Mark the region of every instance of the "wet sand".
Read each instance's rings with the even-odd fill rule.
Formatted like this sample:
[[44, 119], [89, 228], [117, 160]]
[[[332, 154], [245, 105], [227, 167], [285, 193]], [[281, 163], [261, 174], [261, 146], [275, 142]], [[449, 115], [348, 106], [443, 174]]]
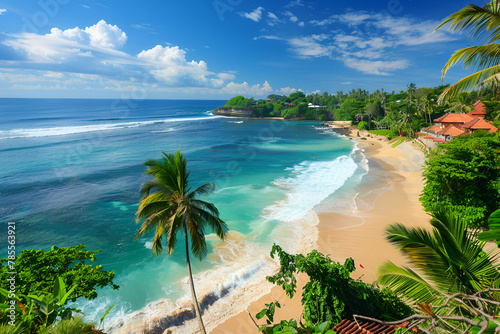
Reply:
[[[346, 210], [341, 213], [318, 213], [319, 221], [318, 227], [319, 235], [316, 248], [324, 254], [329, 254], [335, 261], [342, 262], [349, 257], [353, 257], [357, 269], [351, 276], [370, 283], [376, 280], [377, 267], [388, 259], [397, 264], [404, 264], [404, 259], [395, 248], [384, 239], [384, 228], [390, 224], [400, 222], [408, 226], [429, 227], [429, 217], [423, 210], [418, 198], [423, 186], [421, 171], [424, 157], [418, 148], [409, 143], [404, 143], [393, 149], [385, 139], [372, 136], [362, 140], [355, 135], [357, 131], [353, 131], [353, 140], [359, 141], [359, 148], [363, 150], [368, 159], [370, 169], [367, 178], [371, 178], [373, 182], [363, 182], [357, 190], [359, 195], [355, 198], [358, 210]], [[260, 326], [266, 321], [255, 319], [255, 315], [268, 303], [277, 300], [286, 306], [276, 311], [275, 324], [282, 319], [299, 318], [302, 312], [300, 289], [291, 301], [280, 287], [273, 287], [270, 293], [251, 303], [248, 309], [227, 320], [209, 332], [216, 334], [225, 333], [258, 333], [257, 327], [249, 315], [249, 312]], [[299, 280], [300, 287], [305, 284], [306, 278], [302, 276]]]

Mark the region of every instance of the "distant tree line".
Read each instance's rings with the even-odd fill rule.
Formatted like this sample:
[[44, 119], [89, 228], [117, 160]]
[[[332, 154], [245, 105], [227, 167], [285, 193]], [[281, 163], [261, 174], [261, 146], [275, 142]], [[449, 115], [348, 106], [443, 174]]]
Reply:
[[[488, 113], [485, 119], [493, 121], [495, 126], [500, 126], [500, 97], [493, 88], [486, 88], [481, 91], [463, 92], [456, 97], [452, 97], [445, 102], [438, 103], [439, 96], [450, 86], [445, 85], [429, 88], [417, 88], [414, 83], [409, 83], [404, 90], [388, 92], [382, 89], [371, 92], [359, 88], [348, 92], [338, 91], [332, 95], [327, 92], [321, 94], [315, 93], [307, 95], [300, 91], [292, 93], [288, 96], [272, 94], [263, 99], [246, 98], [240, 95], [230, 99], [223, 108], [250, 109], [256, 117], [281, 117], [285, 119], [297, 119], [327, 121], [331, 120], [352, 121], [355, 125], [363, 121], [362, 128], [370, 129], [388, 129], [392, 137], [402, 134], [411, 137], [423, 127], [432, 124], [432, 120], [447, 112], [472, 112], [472, 105], [481, 97]], [[316, 106], [311, 108], [309, 104]]]

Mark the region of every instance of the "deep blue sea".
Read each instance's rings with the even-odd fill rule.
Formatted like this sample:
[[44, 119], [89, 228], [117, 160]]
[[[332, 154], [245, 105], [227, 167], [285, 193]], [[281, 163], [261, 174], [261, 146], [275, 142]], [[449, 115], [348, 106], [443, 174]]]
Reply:
[[[354, 143], [325, 129], [317, 122], [293, 122], [213, 116], [209, 111], [223, 105], [226, 101], [43, 99], [0, 99], [0, 215], [2, 222], [16, 222], [17, 249], [59, 247], [85, 244], [89, 250], [103, 249], [97, 256], [98, 264], [116, 273], [115, 283], [120, 285], [120, 290], [103, 289], [98, 291], [99, 297], [91, 303], [76, 302], [91, 319], [99, 319], [109, 305], [116, 304], [110, 317], [118, 317], [143, 308], [150, 302], [164, 298], [176, 300], [190, 294], [184, 281], [187, 274], [182, 237], [173, 255], [156, 257], [151, 252], [151, 235], [134, 241], [138, 226], [135, 221], [141, 183], [146, 180], [143, 163], [147, 159], [160, 157], [161, 153], [180, 151], [187, 157], [192, 187], [211, 182], [216, 183], [216, 192], [204, 199], [215, 203], [231, 231], [226, 243], [221, 244], [212, 235], [208, 235], [210, 255], [203, 261], [192, 261], [200, 293], [211, 291], [222, 284], [231, 288], [246, 284], [266, 265], [261, 256], [268, 254], [272, 243], [277, 242], [290, 251], [299, 250], [301, 242], [315, 242], [307, 224], [315, 225], [310, 212], [337, 193], [355, 185], [366, 172]], [[6, 256], [6, 241], [0, 247], [1, 255]], [[0, 232], [2, 240], [6, 240], [6, 229]]]

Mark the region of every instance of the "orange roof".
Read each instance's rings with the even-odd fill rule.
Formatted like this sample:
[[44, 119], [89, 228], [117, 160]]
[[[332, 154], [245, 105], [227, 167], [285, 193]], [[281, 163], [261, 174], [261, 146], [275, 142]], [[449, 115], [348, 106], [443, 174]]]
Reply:
[[[344, 319], [332, 329], [340, 334], [374, 334], [378, 333], [383, 334], [393, 334], [398, 327], [407, 328], [410, 323], [408, 321], [400, 325], [384, 325], [376, 323], [377, 322], [361, 321], [355, 322], [354, 320], [350, 320]], [[416, 332], [416, 329], [412, 328], [409, 332]]]
[[464, 113], [448, 113], [434, 120], [434, 122], [439, 123], [466, 123], [472, 120], [474, 118]]
[[442, 130], [442, 128], [440, 128], [440, 127], [436, 125], [433, 125], [427, 128], [424, 129], [428, 131], [438, 132]]
[[496, 132], [498, 129], [483, 119], [478, 117], [477, 117], [463, 125], [462, 127], [468, 129], [475, 130], [479, 130], [479, 129], [483, 130], [487, 130], [490, 132]]
[[438, 134], [446, 136], [446, 135], [450, 135], [454, 137], [461, 135], [465, 132], [461, 130], [452, 125], [449, 125], [449, 126], [442, 130], [438, 132]]
[[470, 113], [472, 113], [475, 115], [486, 115], [487, 112], [486, 111], [485, 105], [482, 103], [480, 99], [477, 102], [472, 105], [472, 107], [476, 110]]

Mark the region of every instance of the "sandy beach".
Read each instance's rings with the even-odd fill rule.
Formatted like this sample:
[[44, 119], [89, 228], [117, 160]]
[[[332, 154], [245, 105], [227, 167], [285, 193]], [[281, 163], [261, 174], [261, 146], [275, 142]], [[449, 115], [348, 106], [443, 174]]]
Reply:
[[[361, 134], [366, 136], [366, 141], [356, 136], [357, 130], [352, 130], [351, 139], [359, 141], [358, 147], [363, 150], [369, 161], [369, 173], [365, 176], [373, 181], [363, 183], [357, 191], [359, 195], [355, 197], [357, 209], [353, 210], [346, 209], [343, 213], [318, 213], [319, 221], [318, 227], [319, 235], [316, 248], [324, 254], [329, 254], [335, 261], [342, 262], [349, 257], [353, 257], [357, 268], [352, 277], [361, 279], [366, 282], [375, 282], [377, 267], [387, 259], [397, 264], [404, 264], [404, 259], [395, 248], [385, 240], [384, 231], [386, 226], [395, 222], [401, 222], [408, 226], [428, 227], [429, 216], [424, 212], [418, 198], [423, 187], [421, 167], [424, 162], [424, 155], [418, 148], [410, 143], [404, 143], [393, 149], [385, 138], [373, 136], [368, 137], [366, 132]], [[300, 301], [302, 291], [298, 291], [293, 300], [289, 299], [280, 287], [273, 287], [270, 293], [250, 304], [246, 311], [241, 312], [216, 327], [210, 332], [215, 334], [228, 333], [258, 333], [256, 325], [250, 317], [249, 313], [253, 316], [261, 310], [265, 304], [277, 300], [284, 306], [276, 312], [275, 323], [282, 319], [299, 318], [302, 312]], [[303, 276], [299, 280], [299, 286], [303, 286], [306, 282]], [[255, 319], [259, 325], [266, 323]]]

